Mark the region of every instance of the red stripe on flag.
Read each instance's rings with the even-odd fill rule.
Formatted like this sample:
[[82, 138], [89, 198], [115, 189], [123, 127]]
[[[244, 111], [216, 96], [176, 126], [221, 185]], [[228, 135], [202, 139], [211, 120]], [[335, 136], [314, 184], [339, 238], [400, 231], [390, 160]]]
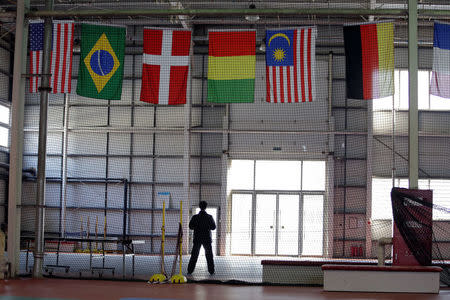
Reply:
[[141, 90], [140, 101], [151, 103], [158, 104], [159, 92], [160, 70], [160, 65], [151, 65], [143, 64], [142, 77], [142, 83]]
[[[33, 74], [33, 51], [30, 51], [29, 54], [30, 61], [29, 64], [29, 71], [30, 75]], [[29, 92], [32, 93], [33, 91], [33, 89], [34, 77], [30, 76], [29, 79]]]
[[308, 77], [308, 86], [309, 98], [309, 102], [313, 101], [312, 100], [312, 82], [311, 78], [312, 74], [311, 65], [311, 56], [316, 54], [312, 54], [311, 51], [311, 38], [312, 30], [310, 27], [308, 30], [308, 35], [307, 54], [307, 59]]
[[272, 69], [272, 75], [273, 81], [272, 79], [274, 99], [274, 103], [277, 103], [277, 87], [276, 72], [276, 68], [275, 65]]
[[[54, 86], [58, 86], [59, 67], [60, 59], [60, 50], [61, 30], [61, 24], [57, 24], [57, 34], [56, 49], [52, 50], [55, 51], [56, 51], [55, 68], [55, 69], [52, 76], [53, 76], [53, 78]], [[54, 93], [55, 93], [57, 89], [54, 89]]]
[[68, 44], [67, 46], [68, 40], [68, 25], [70, 25], [66, 23], [64, 24], [64, 28], [63, 55], [63, 61], [62, 74], [61, 83], [60, 92], [64, 93], [65, 91], [65, 86], [67, 78], [66, 77], [66, 66], [67, 54], [67, 50]]
[[144, 29], [143, 37], [144, 39], [144, 50], [143, 48], [144, 53], [148, 54], [157, 55], [161, 55], [162, 47], [163, 30], [148, 29]]
[[291, 67], [287, 66], [289, 67], [286, 67], [287, 77], [287, 85], [288, 99], [288, 103], [291, 103], [292, 102], [291, 95], [291, 84], [290, 75]]
[[170, 71], [169, 94], [168, 105], [186, 104], [186, 99], [187, 81], [189, 66], [171, 66]]
[[379, 88], [374, 86], [374, 79], [373, 77], [377, 74], [379, 62], [378, 51], [377, 26], [376, 24], [370, 24], [368, 25], [361, 25], [360, 28], [361, 35], [362, 55], [362, 63], [363, 95], [364, 99], [373, 99], [374, 95], [374, 88]]
[[73, 39], [74, 23], [71, 23], [71, 35], [70, 44], [70, 48], [68, 53], [69, 53], [70, 60], [69, 65], [69, 70], [68, 87], [68, 93], [72, 92], [71, 91], [71, 80], [72, 68], [72, 64], [73, 54], [72, 56], [73, 48]]
[[305, 41], [304, 32], [306, 30], [302, 29], [301, 31], [300, 50], [300, 61], [301, 79], [301, 90], [302, 94], [301, 99], [302, 102], [305, 102], [305, 84], [304, 73], [305, 69], [304, 62], [304, 39]]
[[174, 30], [172, 33], [172, 56], [188, 56], [190, 51], [190, 49], [191, 31]]
[[256, 49], [256, 31], [243, 31], [231, 32], [225, 31], [223, 32], [209, 32], [209, 55], [217, 57], [230, 56], [234, 56], [255, 55]]
[[298, 37], [297, 32], [299, 31], [295, 30], [294, 29], [294, 33], [293, 40], [294, 40], [293, 51], [294, 71], [294, 98], [296, 103], [300, 102], [299, 101], [298, 96], [298, 85], [297, 66], [297, 39]]
[[280, 91], [280, 102], [282, 103], [286, 102], [284, 100], [284, 76], [283, 72], [284, 72], [283, 66], [281, 66], [279, 67], [280, 83], [279, 87]]
[[268, 66], [266, 66], [266, 102], [271, 102], [270, 87], [270, 77], [269, 79], [270, 73], [270, 67]]
[[[39, 74], [40, 72], [40, 67], [39, 69], [40, 61], [40, 51], [36, 51], [35, 54], [36, 52], [36, 65], [35, 63], [36, 73], [34, 74]], [[38, 86], [39, 84], [39, 78], [41, 77], [35, 77], [36, 79], [36, 85], [35, 90], [37, 93], [39, 86]]]

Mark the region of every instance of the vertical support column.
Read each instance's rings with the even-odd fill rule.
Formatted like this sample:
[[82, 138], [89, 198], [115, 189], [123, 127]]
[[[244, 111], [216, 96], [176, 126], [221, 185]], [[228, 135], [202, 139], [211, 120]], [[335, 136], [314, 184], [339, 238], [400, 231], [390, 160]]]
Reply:
[[408, 59], [409, 81], [409, 111], [408, 118], [409, 146], [408, 150], [409, 172], [409, 188], [418, 188], [418, 168], [419, 164], [418, 159], [418, 39], [417, 35], [418, 31], [417, 20], [417, 0], [408, 0]]
[[23, 133], [24, 125], [24, 104], [25, 78], [22, 78], [22, 74], [26, 73], [26, 53], [28, 38], [28, 29], [25, 25], [24, 15], [25, 11], [29, 9], [29, 0], [17, 0], [16, 23], [14, 57], [12, 96], [11, 117], [11, 127], [10, 132], [11, 136], [10, 153], [10, 163], [8, 203], [8, 237], [7, 244], [8, 258], [11, 265], [11, 277], [17, 276], [19, 268], [20, 238], [20, 228], [21, 212], [20, 208], [22, 192], [22, 175], [23, 153], [23, 141], [24, 137]]
[[334, 217], [334, 166], [334, 146], [335, 140], [334, 129], [334, 119], [332, 116], [332, 104], [333, 72], [333, 52], [330, 51], [328, 59], [328, 128], [329, 132], [328, 139], [328, 152], [326, 166], [326, 192], [324, 202], [324, 233], [323, 256], [330, 258], [333, 256], [334, 239], [334, 231], [333, 227]]
[[373, 102], [368, 100], [367, 105], [367, 123], [366, 156], [366, 175], [366, 205], [365, 228], [365, 234], [366, 238], [365, 245], [365, 257], [372, 257], [371, 249], [372, 250], [371, 210], [372, 204], [372, 192], [373, 158]]
[[183, 216], [183, 249], [184, 253], [187, 253], [189, 248], [189, 211], [191, 207], [190, 190], [191, 173], [190, 168], [191, 137], [191, 120], [192, 98], [192, 78], [193, 52], [193, 39], [191, 33], [190, 54], [190, 64], [188, 78], [188, 86], [187, 88], [188, 94], [186, 98], [185, 110], [184, 117], [185, 115], [184, 134], [184, 144], [183, 161], [185, 174], [184, 175], [184, 180], [183, 184], [184, 196], [183, 202], [185, 203], [184, 207]]
[[227, 173], [229, 161], [228, 162], [229, 139], [229, 124], [230, 104], [226, 104], [226, 108], [225, 115], [223, 118], [223, 125], [222, 148], [222, 164], [221, 168], [222, 172], [221, 177], [220, 210], [220, 215], [219, 234], [218, 239], [219, 243], [219, 247], [218, 251], [219, 255], [226, 255], [227, 253], [225, 246], [231, 243], [227, 243], [228, 237], [227, 239], [228, 217], [228, 208], [229, 198], [227, 194]]
[[[372, 243], [371, 217], [372, 197], [372, 187], [373, 165], [372, 166], [373, 158], [373, 101], [367, 101], [367, 127], [366, 150], [366, 199], [365, 232], [366, 239], [365, 242], [365, 257], [371, 257]], [[370, 8], [375, 10], [376, 0], [370, 0]], [[369, 21], [374, 21], [374, 16], [369, 16]]]
[[[44, 26], [44, 43], [43, 47], [42, 76], [40, 91], [40, 108], [39, 131], [38, 158], [36, 207], [35, 230], [35, 245], [34, 258], [33, 277], [38, 278], [42, 277], [42, 269], [44, 254], [44, 226], [46, 174], [47, 127], [48, 113], [48, 94], [50, 90], [50, 59], [52, 43], [52, 17], [45, 17]], [[53, 0], [46, 0], [46, 10], [53, 10]]]
[[60, 230], [60, 236], [63, 237], [65, 236], [66, 226], [66, 217], [67, 195], [67, 159], [68, 137], [69, 111], [70, 94], [65, 93], [64, 96], [64, 110], [63, 131], [62, 154], [62, 163], [61, 168], [62, 166], [61, 181], [61, 204], [60, 223], [62, 224], [62, 228]]

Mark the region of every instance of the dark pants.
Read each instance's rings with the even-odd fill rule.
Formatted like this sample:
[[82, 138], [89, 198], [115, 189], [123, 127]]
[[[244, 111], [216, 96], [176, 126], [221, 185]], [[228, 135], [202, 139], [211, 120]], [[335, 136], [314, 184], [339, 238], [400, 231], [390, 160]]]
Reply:
[[201, 246], [203, 245], [204, 248], [207, 261], [208, 270], [211, 275], [215, 272], [214, 267], [213, 253], [212, 252], [211, 242], [201, 243], [203, 242], [194, 242], [192, 249], [191, 254], [190, 260], [188, 266], [188, 272], [190, 275], [194, 271], [197, 261]]

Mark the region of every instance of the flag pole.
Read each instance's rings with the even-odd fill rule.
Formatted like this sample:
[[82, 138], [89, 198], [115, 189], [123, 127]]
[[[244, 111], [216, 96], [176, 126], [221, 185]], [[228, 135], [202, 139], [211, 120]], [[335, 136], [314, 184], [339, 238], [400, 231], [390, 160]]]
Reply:
[[[33, 278], [42, 278], [42, 272], [44, 253], [44, 216], [45, 212], [44, 208], [45, 204], [45, 192], [46, 180], [45, 175], [47, 144], [47, 131], [48, 109], [48, 93], [50, 89], [50, 60], [52, 37], [52, 17], [45, 17], [44, 26], [44, 37], [41, 81], [40, 94], [40, 109], [39, 132], [38, 157], [37, 183], [36, 202], [35, 235], [35, 248], [34, 255]], [[45, 9], [49, 11], [53, 10], [54, 4], [54, 0], [46, 0], [45, 5]]]

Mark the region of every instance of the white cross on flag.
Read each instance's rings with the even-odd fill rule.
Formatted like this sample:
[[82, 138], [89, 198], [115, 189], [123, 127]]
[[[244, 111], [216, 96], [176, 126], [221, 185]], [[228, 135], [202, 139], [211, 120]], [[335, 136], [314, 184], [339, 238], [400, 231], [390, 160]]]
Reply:
[[187, 30], [182, 30], [155, 28], [144, 28], [144, 39], [142, 81], [140, 100], [146, 102], [157, 104], [173, 105], [186, 103], [187, 80], [189, 71], [189, 56], [191, 37], [191, 31]]

